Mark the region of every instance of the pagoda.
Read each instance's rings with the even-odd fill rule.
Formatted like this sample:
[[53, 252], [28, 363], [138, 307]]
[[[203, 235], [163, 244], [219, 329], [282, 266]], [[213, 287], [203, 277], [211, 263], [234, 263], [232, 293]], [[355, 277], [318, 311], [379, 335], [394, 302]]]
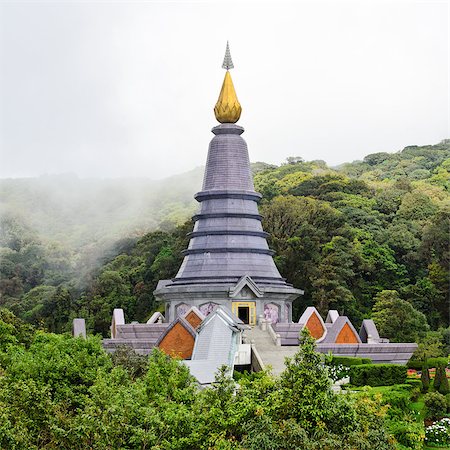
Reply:
[[219, 305], [226, 307], [245, 323], [253, 326], [260, 317], [275, 323], [292, 322], [292, 303], [303, 291], [296, 289], [281, 276], [273, 260], [273, 251], [269, 249], [267, 241], [268, 234], [263, 230], [261, 222], [262, 218], [258, 211], [258, 203], [262, 197], [254, 188], [247, 146], [243, 138], [244, 128], [236, 124], [240, 117], [242, 109], [237, 97], [229, 70], [234, 68], [228, 43], [222, 68], [226, 71], [221, 91], [214, 109], [215, 117], [220, 124], [211, 129], [214, 136], [209, 145], [202, 190], [194, 196], [200, 204], [200, 210], [193, 218], [195, 223], [180, 269], [173, 280], [160, 280], [154, 294], [157, 300], [165, 303], [165, 319], [171, 322], [182, 316], [192, 307], [196, 307], [206, 316]]

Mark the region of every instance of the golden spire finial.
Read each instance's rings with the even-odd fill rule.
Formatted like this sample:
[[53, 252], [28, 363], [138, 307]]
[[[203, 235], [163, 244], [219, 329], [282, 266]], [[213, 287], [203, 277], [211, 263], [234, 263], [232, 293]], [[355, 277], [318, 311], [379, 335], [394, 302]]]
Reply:
[[242, 109], [240, 104], [237, 98], [233, 83], [228, 69], [234, 68], [232, 61], [228, 41], [225, 56], [222, 68], [227, 69], [219, 97], [214, 109], [216, 119], [221, 123], [236, 123], [240, 117]]

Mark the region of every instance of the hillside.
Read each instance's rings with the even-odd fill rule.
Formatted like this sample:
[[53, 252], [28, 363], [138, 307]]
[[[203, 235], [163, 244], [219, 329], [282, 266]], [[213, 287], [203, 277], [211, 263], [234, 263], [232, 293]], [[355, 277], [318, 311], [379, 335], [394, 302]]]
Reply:
[[[398, 297], [407, 301], [426, 316], [431, 329], [448, 326], [448, 239], [450, 164], [450, 140], [432, 146], [411, 146], [398, 153], [378, 153], [370, 155], [362, 160], [331, 169], [322, 161], [305, 161], [295, 156], [279, 167], [262, 163], [253, 164], [255, 188], [265, 196], [260, 206], [264, 219], [264, 228], [271, 234], [270, 245], [277, 253], [275, 260], [282, 274], [296, 286], [305, 289], [305, 296], [296, 303], [296, 314], [307, 305], [313, 304], [323, 311], [333, 307], [350, 316], [356, 324], [364, 317], [369, 316], [381, 291], [395, 290]], [[96, 332], [107, 333], [112, 307], [124, 307], [128, 320], [144, 320], [156, 307], [152, 294], [157, 280], [174, 276], [181, 262], [181, 251], [186, 245], [186, 234], [192, 227], [190, 222], [181, 225], [196, 209], [193, 193], [201, 187], [202, 168], [189, 173], [158, 182], [143, 180], [80, 180], [74, 177], [43, 177], [36, 180], [0, 180], [2, 215], [1, 243], [2, 271], [0, 303], [24, 319], [56, 331], [66, 330], [72, 316], [79, 315], [89, 318], [89, 326]]]

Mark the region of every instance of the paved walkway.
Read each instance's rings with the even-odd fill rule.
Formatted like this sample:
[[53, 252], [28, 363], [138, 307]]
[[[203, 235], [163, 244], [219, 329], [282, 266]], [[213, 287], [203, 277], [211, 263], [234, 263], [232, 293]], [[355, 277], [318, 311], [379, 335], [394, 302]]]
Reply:
[[284, 369], [284, 363], [285, 357], [292, 357], [298, 350], [298, 346], [282, 346], [284, 347], [276, 346], [267, 331], [261, 331], [258, 326], [255, 326], [250, 330], [245, 331], [244, 335], [248, 340], [249, 343], [251, 340], [260, 356], [265, 367], [271, 366], [274, 375], [279, 375]]

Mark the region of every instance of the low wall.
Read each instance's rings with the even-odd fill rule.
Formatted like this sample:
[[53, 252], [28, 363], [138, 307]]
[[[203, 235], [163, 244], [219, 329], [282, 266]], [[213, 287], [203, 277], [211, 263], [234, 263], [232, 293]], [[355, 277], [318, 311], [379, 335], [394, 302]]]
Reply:
[[390, 363], [405, 364], [410, 358], [417, 347], [417, 343], [383, 343], [369, 344], [364, 343], [360, 344], [317, 344], [316, 349], [318, 352], [326, 354], [330, 352], [337, 356], [347, 356], [368, 358], [372, 359], [373, 363]]

